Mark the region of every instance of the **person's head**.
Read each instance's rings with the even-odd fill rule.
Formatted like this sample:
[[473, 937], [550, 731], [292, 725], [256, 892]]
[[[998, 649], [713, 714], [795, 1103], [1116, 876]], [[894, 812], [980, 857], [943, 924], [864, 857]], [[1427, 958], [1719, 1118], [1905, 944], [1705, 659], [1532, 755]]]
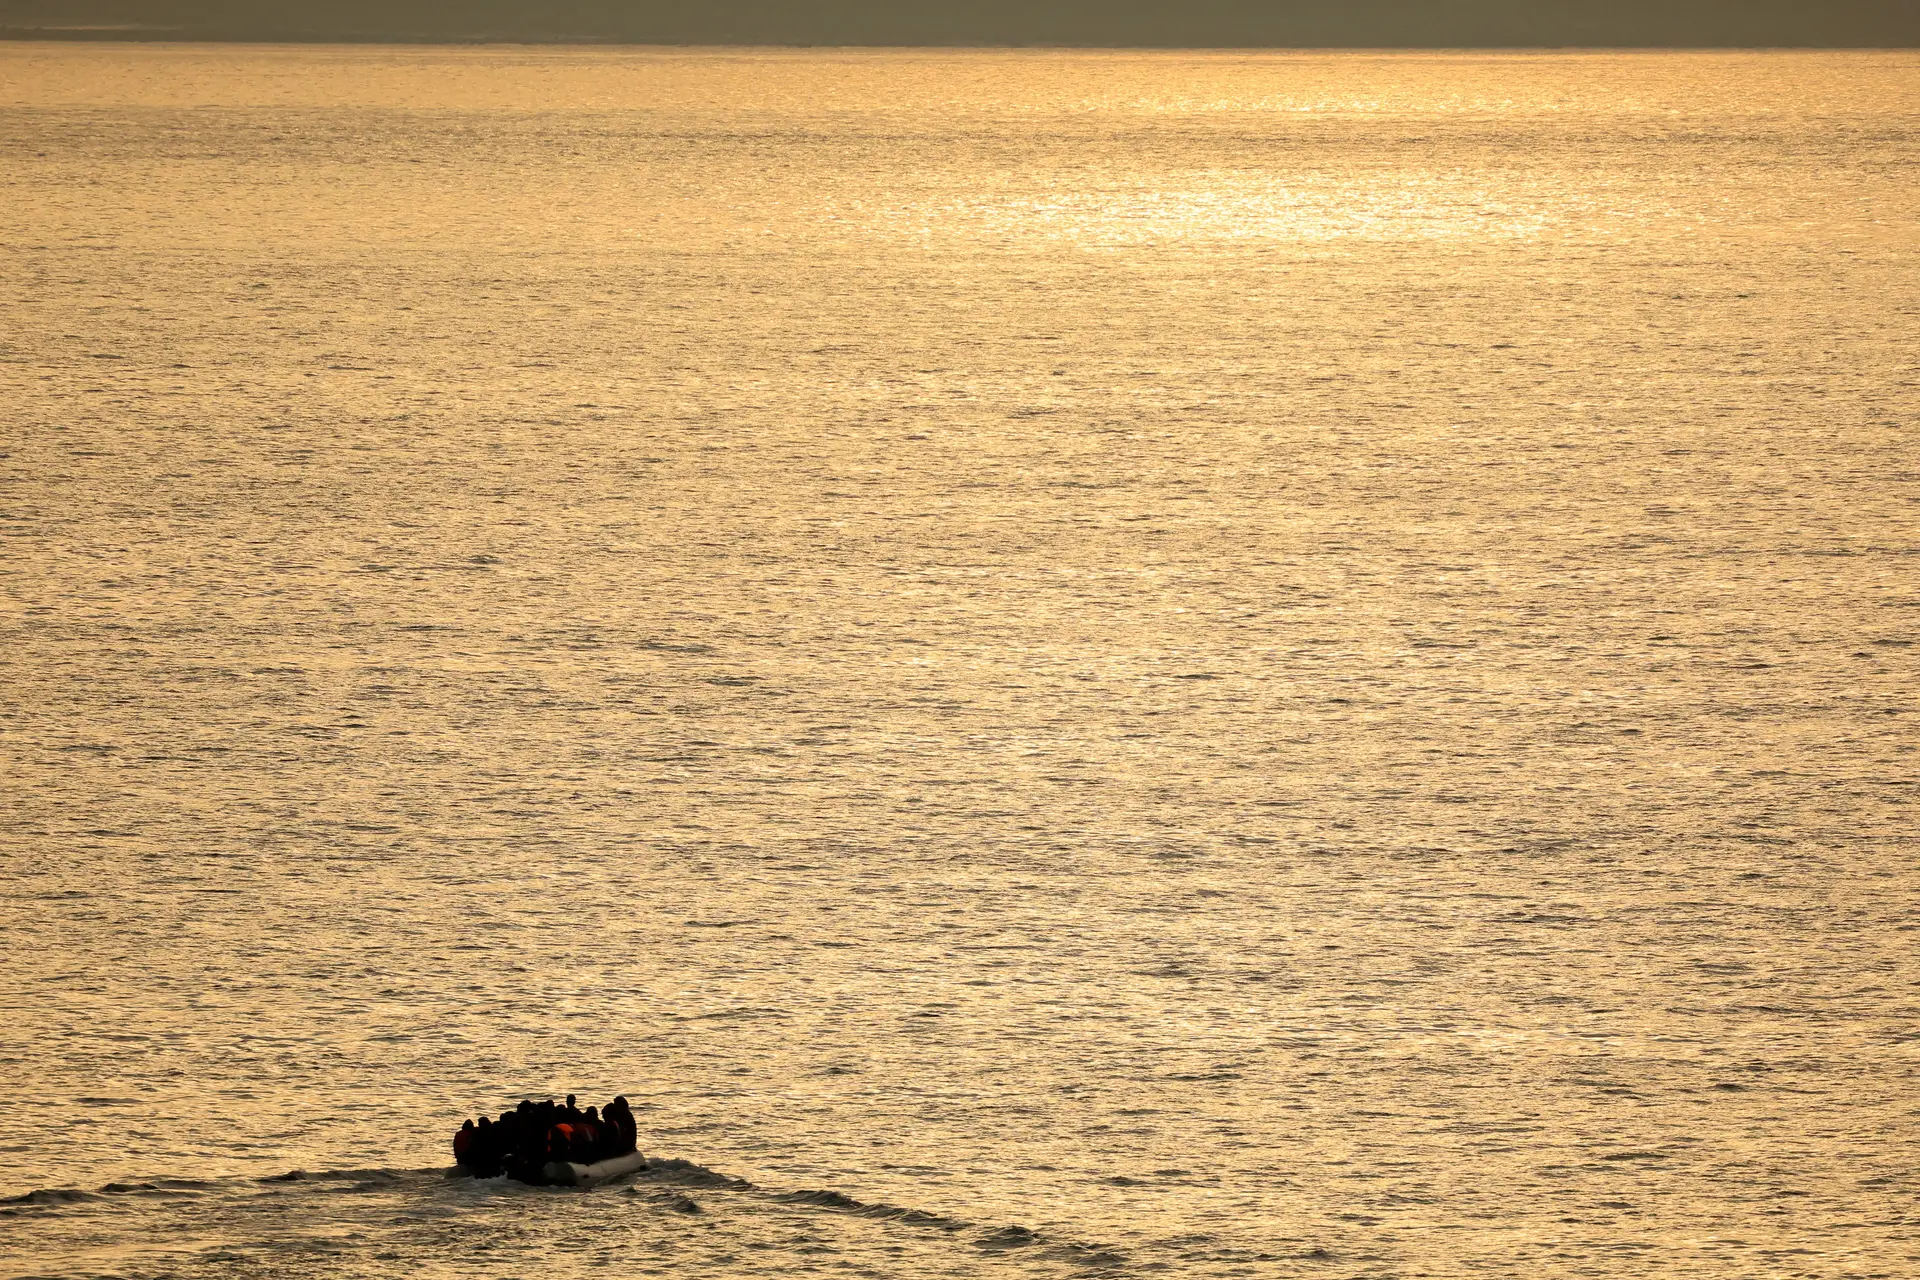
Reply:
[[614, 1105], [624, 1109], [628, 1106], [627, 1100], [622, 1094], [614, 1099]]
[[478, 1128], [483, 1130], [491, 1128], [492, 1122], [489, 1117], [481, 1116], [478, 1122]]
[[590, 1105], [585, 1112], [585, 1117], [590, 1121], [595, 1121], [599, 1119], [597, 1108]]
[[472, 1131], [475, 1127], [474, 1120], [468, 1119], [463, 1122], [462, 1131]]
[[568, 1109], [574, 1109], [576, 1106], [576, 1096], [572, 1094], [566, 1095], [565, 1104]]
[[531, 1112], [534, 1108], [534, 1104], [531, 1100], [523, 1099], [517, 1105], [516, 1110], [523, 1114]]

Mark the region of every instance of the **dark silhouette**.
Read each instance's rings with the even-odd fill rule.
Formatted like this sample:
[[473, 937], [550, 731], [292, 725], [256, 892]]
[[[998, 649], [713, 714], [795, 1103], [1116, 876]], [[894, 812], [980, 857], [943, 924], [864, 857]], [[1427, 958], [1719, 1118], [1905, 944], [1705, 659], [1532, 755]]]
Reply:
[[453, 1147], [456, 1163], [469, 1163], [473, 1156], [477, 1132], [473, 1120], [466, 1120], [454, 1136]]
[[564, 1106], [548, 1101], [536, 1103], [524, 1099], [513, 1109], [501, 1113], [497, 1120], [464, 1121], [454, 1138], [455, 1161], [462, 1170], [477, 1177], [495, 1177], [504, 1173], [522, 1181], [541, 1182], [546, 1164], [556, 1161], [589, 1165], [637, 1150], [637, 1129], [625, 1097], [618, 1097], [603, 1110], [592, 1106], [580, 1112], [575, 1095], [568, 1095]]
[[617, 1096], [609, 1106], [606, 1113], [617, 1133], [619, 1142], [619, 1152], [624, 1153], [637, 1149], [637, 1124], [625, 1096]]

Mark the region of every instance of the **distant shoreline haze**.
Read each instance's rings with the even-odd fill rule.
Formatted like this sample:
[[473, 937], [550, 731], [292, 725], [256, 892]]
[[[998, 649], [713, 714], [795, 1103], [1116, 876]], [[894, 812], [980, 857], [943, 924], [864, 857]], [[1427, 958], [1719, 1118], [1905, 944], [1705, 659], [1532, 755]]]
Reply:
[[334, 42], [477, 42], [918, 46], [1254, 47], [1913, 47], [1920, 44], [1920, 5], [1907, 0], [1846, 0], [1817, 4], [1799, 0], [1588, 0], [1371, 0], [1319, 4], [1290, 0], [997, 0], [944, 6], [868, 0], [710, 0], [482, 0], [466, 3], [426, 0], [355, 0], [309, 5], [209, 0], [0, 0], [0, 38]]

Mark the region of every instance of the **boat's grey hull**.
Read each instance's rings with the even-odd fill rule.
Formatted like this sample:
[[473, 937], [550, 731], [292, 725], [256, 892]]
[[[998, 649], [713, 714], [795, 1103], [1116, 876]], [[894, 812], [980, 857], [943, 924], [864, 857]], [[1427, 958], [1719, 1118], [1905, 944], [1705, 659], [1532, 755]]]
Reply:
[[548, 1163], [541, 1171], [543, 1182], [552, 1185], [575, 1186], [589, 1186], [645, 1168], [647, 1162], [644, 1154], [637, 1150], [587, 1165], [557, 1161]]

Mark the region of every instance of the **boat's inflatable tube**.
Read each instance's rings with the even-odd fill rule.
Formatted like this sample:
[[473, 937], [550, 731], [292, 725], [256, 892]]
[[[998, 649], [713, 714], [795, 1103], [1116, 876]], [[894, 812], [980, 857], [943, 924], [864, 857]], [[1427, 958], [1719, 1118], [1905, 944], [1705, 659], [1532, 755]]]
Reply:
[[554, 1161], [547, 1164], [541, 1169], [541, 1180], [548, 1185], [576, 1186], [589, 1186], [646, 1168], [647, 1162], [645, 1155], [636, 1150], [591, 1164]]

